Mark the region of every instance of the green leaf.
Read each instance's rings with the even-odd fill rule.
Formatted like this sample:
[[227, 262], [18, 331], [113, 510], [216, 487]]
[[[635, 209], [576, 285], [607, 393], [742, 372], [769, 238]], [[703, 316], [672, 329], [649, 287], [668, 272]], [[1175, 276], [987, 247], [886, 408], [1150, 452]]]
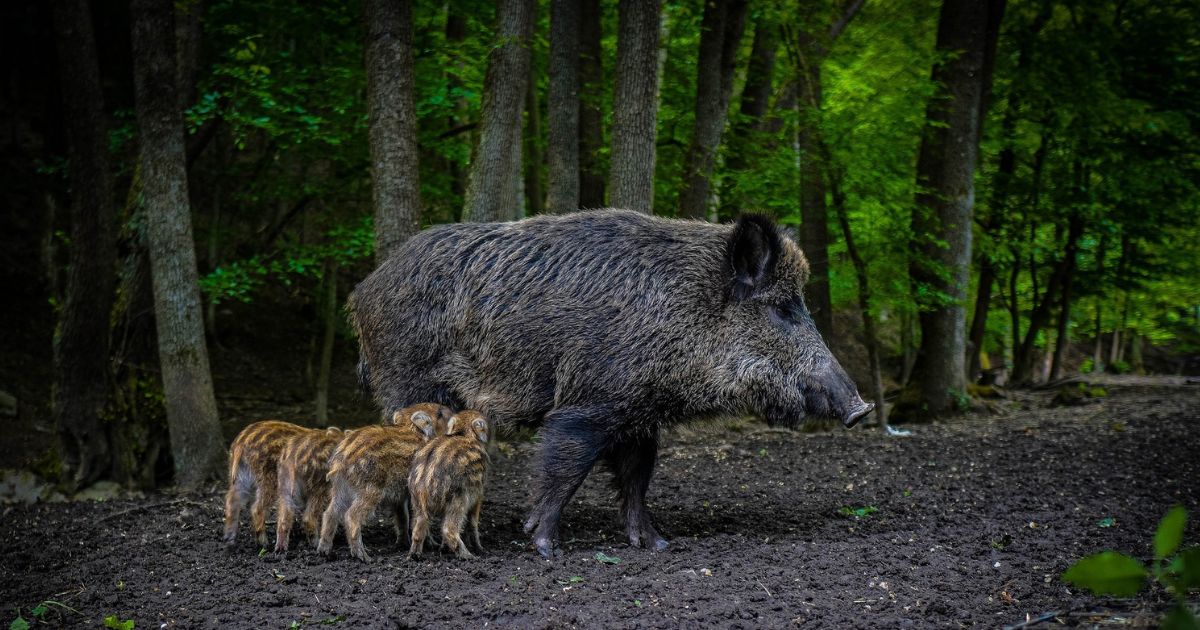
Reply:
[[1182, 551], [1176, 558], [1173, 567], [1179, 578], [1178, 585], [1183, 590], [1200, 589], [1200, 546], [1193, 546]]
[[1187, 515], [1185, 508], [1177, 505], [1169, 510], [1160, 522], [1154, 537], [1155, 559], [1160, 560], [1168, 557], [1177, 550], [1182, 540], [1183, 531], [1186, 523]]
[[134, 626], [134, 621], [131, 619], [125, 620], [121, 620], [115, 615], [109, 615], [104, 618], [104, 627], [113, 630], [133, 630]]
[[1107, 517], [1102, 519], [1097, 523], [1098, 527], [1105, 528], [1112, 527], [1115, 523], [1115, 519], [1111, 517]]
[[1139, 561], [1118, 552], [1107, 551], [1080, 559], [1061, 576], [1063, 580], [1097, 594], [1109, 594], [1124, 597], [1134, 596], [1142, 587], [1147, 577], [1146, 569]]
[[31, 616], [36, 617], [41, 617], [45, 615], [48, 609], [44, 602], [43, 602], [31, 610]]
[[1200, 630], [1200, 623], [1197, 619], [1187, 607], [1181, 604], [1177, 604], [1162, 621], [1160, 628], [1163, 630]]
[[28, 630], [30, 626], [27, 620], [20, 616], [19, 616], [10, 623], [9, 630]]
[[619, 557], [610, 556], [602, 552], [597, 552], [595, 555], [595, 559], [602, 563], [615, 565], [621, 561]]

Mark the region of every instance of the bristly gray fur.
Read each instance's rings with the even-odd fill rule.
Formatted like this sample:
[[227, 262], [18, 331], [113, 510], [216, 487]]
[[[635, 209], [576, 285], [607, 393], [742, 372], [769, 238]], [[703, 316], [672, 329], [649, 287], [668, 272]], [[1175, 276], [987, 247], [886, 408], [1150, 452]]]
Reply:
[[443, 225], [419, 233], [356, 288], [352, 297], [352, 320], [360, 336], [362, 371], [385, 412], [425, 400], [481, 410], [504, 427], [514, 423], [538, 424], [551, 408], [597, 399], [620, 406], [639, 420], [629, 429], [721, 414], [761, 413], [783, 422], [798, 420], [805, 411], [839, 416], [855, 404], [858, 394], [811, 325], [785, 331], [772, 324], [768, 308], [798, 302], [808, 271], [803, 255], [790, 240], [781, 239], [781, 256], [769, 285], [759, 287], [747, 301], [730, 299], [731, 270], [726, 247], [736, 226], [657, 218], [629, 211], [601, 210], [562, 216], [543, 216], [513, 223]]
[[660, 550], [667, 547], [645, 508], [645, 495], [654, 467], [660, 426], [724, 414], [759, 413], [772, 423], [794, 424], [807, 413], [841, 418], [850, 425], [870, 410], [820, 337], [804, 305], [802, 291], [809, 271], [803, 253], [765, 217], [747, 214], [731, 226], [658, 218], [630, 211], [600, 210], [560, 216], [541, 216], [514, 223], [460, 224], [432, 227], [409, 240], [354, 290], [348, 307], [360, 342], [360, 364], [385, 415], [416, 402], [432, 401], [458, 409], [478, 409], [502, 427], [524, 424], [542, 427], [531, 513], [526, 524], [540, 553], [551, 556], [561, 511], [597, 461], [605, 461], [613, 471], [630, 542]]

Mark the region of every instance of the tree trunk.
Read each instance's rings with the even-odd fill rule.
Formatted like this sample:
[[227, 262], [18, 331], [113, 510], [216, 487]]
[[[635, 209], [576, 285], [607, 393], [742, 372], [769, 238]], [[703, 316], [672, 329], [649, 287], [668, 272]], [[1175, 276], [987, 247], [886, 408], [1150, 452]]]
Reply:
[[828, 168], [827, 172], [830, 185], [832, 201], [848, 252], [855, 270], [858, 287], [858, 296], [871, 374], [872, 395], [876, 406], [876, 411], [882, 427], [888, 427], [886, 402], [882, 378], [881, 349], [876, 328], [876, 321], [871, 309], [871, 293], [869, 282], [868, 266], [855, 244], [845, 205], [844, 195], [841, 190], [840, 179], [832, 164], [831, 156], [827, 149], [821, 151], [823, 160]]
[[[208, 266], [216, 270], [219, 264], [219, 243], [221, 212], [222, 183], [220, 179], [213, 183], [212, 200], [212, 217], [209, 229], [208, 248]], [[207, 298], [205, 322], [208, 340], [219, 348], [221, 347], [217, 335], [217, 310], [218, 300], [214, 295]]]
[[[747, 66], [745, 83], [741, 94], [738, 114], [733, 123], [728, 143], [729, 147], [725, 162], [726, 172], [734, 174], [747, 170], [761, 140], [764, 120], [767, 113], [773, 86], [774, 67], [778, 45], [775, 35], [776, 25], [761, 16], [755, 27], [750, 58]], [[726, 177], [721, 198], [721, 218], [734, 217], [740, 210], [737, 187], [738, 177]]]
[[605, 207], [605, 176], [598, 157], [604, 145], [602, 125], [604, 107], [602, 103], [603, 85], [601, 34], [601, 16], [599, 0], [580, 0], [579, 41], [579, 80], [580, 84], [579, 107], [579, 208], [593, 208]]
[[549, 212], [559, 214], [575, 211], [580, 208], [580, 187], [582, 174], [580, 168], [580, 111], [582, 104], [580, 98], [580, 13], [581, 3], [577, 0], [551, 0], [551, 28], [548, 107], [548, 188], [547, 208]]
[[195, 254], [187, 190], [186, 160], [182, 122], [177, 99], [173, 31], [173, 4], [160, 0], [133, 0], [131, 11], [135, 89], [141, 161], [159, 349], [176, 482], [183, 489], [193, 489], [222, 472], [225, 457], [204, 336]]
[[1012, 366], [1016, 364], [1021, 343], [1020, 312], [1020, 304], [1018, 290], [1017, 292], [1021, 265], [1019, 255], [1015, 248], [1010, 246], [1013, 256], [1013, 260], [1008, 279], [1010, 328], [1012, 346], [1011, 353]]
[[71, 489], [82, 487], [111, 472], [112, 452], [101, 418], [109, 392], [109, 352], [108, 317], [114, 298], [116, 250], [114, 228], [114, 206], [108, 144], [108, 125], [101, 87], [90, 7], [87, 1], [55, 0], [53, 10], [64, 116], [68, 143], [71, 185], [69, 267], [64, 304], [54, 342], [54, 379], [52, 412], [63, 453], [63, 478]]
[[[1095, 332], [1092, 373], [1100, 373], [1104, 371], [1103, 339], [1102, 331], [1103, 295], [1097, 295], [1095, 302]], [[1100, 239], [1096, 253], [1097, 274], [1098, 284], [1103, 284], [1104, 280], [1105, 259], [1107, 252], [1107, 234], [1103, 234]]]
[[535, 0], [497, 0], [496, 43], [489, 55], [485, 79], [478, 147], [472, 165], [465, 203], [468, 220], [479, 222], [509, 220], [519, 213], [519, 200], [521, 181], [520, 147], [522, 142], [522, 112], [525, 101], [531, 54], [530, 47], [536, 8]]
[[393, 250], [419, 230], [422, 207], [420, 195], [418, 153], [414, 99], [414, 64], [412, 46], [412, 0], [365, 0], [363, 7], [367, 28], [365, 55], [368, 82], [367, 97], [375, 227], [376, 264], [383, 262]]
[[658, 55], [660, 28], [661, 0], [620, 0], [618, 5], [619, 23], [616, 78], [614, 93], [609, 190], [611, 206], [649, 213], [653, 211], [656, 150], [656, 127], [658, 103]]
[[[528, 216], [534, 216], [543, 213], [545, 207], [542, 186], [541, 172], [543, 159], [541, 148], [541, 119], [536, 82], [531, 72], [527, 87], [526, 116], [527, 132], [524, 139], [526, 153], [528, 157], [528, 164], [525, 165], [523, 195], [528, 203]], [[520, 161], [519, 154], [516, 159]]]
[[316, 380], [316, 416], [319, 427], [329, 425], [328, 408], [328, 394], [338, 312], [337, 265], [333, 257], [326, 258], [323, 276], [324, 289], [322, 316], [323, 332], [318, 372]]
[[697, 82], [695, 104], [695, 121], [691, 140], [684, 158], [682, 189], [679, 198], [679, 216], [702, 220], [708, 216], [712, 170], [725, 125], [731, 95], [736, 58], [744, 28], [747, 0], [706, 0], [701, 27], [697, 68]]
[[[1020, 384], [1029, 382], [1033, 376], [1034, 358], [1034, 346], [1038, 335], [1049, 321], [1054, 303], [1064, 285], [1069, 274], [1073, 274], [1074, 261], [1078, 251], [1078, 242], [1083, 230], [1083, 220], [1073, 216], [1069, 222], [1067, 239], [1065, 244], [1063, 257], [1056, 264], [1047, 283], [1047, 287], [1042, 299], [1037, 301], [1030, 314], [1030, 322], [1018, 354], [1018, 359], [1014, 361], [1013, 383]], [[1047, 353], [1051, 352], [1048, 344]], [[1033, 298], [1037, 299], [1036, 292]]]
[[996, 266], [990, 256], [981, 256], [977, 296], [967, 345], [968, 359], [967, 381], [972, 383], [977, 379], [981, 368], [981, 354], [993, 289], [997, 274]]
[[202, 30], [203, 0], [188, 0], [175, 3], [175, 20], [176, 62], [179, 90], [178, 97], [178, 105], [181, 112], [187, 110], [196, 100], [200, 58], [200, 45]]
[[974, 174], [977, 158], [983, 71], [988, 13], [982, 4], [968, 0], [943, 0], [937, 36], [938, 62], [933, 66], [932, 80], [940, 89], [929, 101], [917, 168], [918, 193], [912, 219], [915, 256], [910, 263], [910, 274], [919, 293], [938, 297], [925, 300], [920, 315], [921, 343], [913, 376], [925, 409], [933, 416], [953, 413], [965, 389], [965, 312], [964, 307], [971, 257], [972, 217], [974, 201]]
[[[451, 2], [447, 7], [445, 30], [446, 42], [451, 46], [459, 46], [465, 41], [467, 33], [466, 19]], [[457, 160], [450, 160], [449, 167], [452, 180], [451, 189], [455, 196], [463, 197], [467, 187], [467, 171], [461, 167]], [[450, 129], [457, 129], [467, 124], [469, 104], [465, 96], [459, 96], [455, 103], [455, 112], [448, 121]], [[448, 82], [451, 89], [463, 90], [462, 74], [465, 64], [460, 60], [453, 65], [453, 69], [448, 69]], [[468, 147], [473, 145], [471, 131], [460, 134]]]
[[797, 78], [797, 99], [799, 126], [797, 132], [800, 160], [799, 168], [801, 225], [799, 232], [800, 245], [809, 263], [811, 277], [805, 287], [805, 299], [815, 324], [823, 336], [827, 337], [832, 334], [832, 304], [829, 281], [828, 224], [825, 188], [822, 173], [821, 159], [817, 148], [820, 141], [819, 120], [822, 97], [821, 88], [820, 57], [816, 54], [803, 53]]

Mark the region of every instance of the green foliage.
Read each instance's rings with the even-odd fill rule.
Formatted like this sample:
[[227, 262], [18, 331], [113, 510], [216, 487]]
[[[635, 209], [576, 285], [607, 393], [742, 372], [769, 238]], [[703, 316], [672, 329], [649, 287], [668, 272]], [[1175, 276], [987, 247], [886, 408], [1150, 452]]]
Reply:
[[874, 513], [878, 512], [878, 508], [874, 506], [866, 506], [854, 508], [848, 506], [844, 506], [839, 509], [839, 514], [849, 517], [857, 518], [864, 518]]
[[135, 626], [134, 619], [121, 620], [117, 615], [109, 615], [104, 618], [104, 627], [113, 630], [133, 630]]
[[1105, 594], [1123, 597], [1130, 597], [1140, 591], [1148, 576], [1144, 566], [1137, 560], [1118, 552], [1106, 551], [1085, 558], [1075, 563], [1063, 576], [1064, 580], [1098, 594]]
[[1170, 591], [1176, 598], [1176, 605], [1161, 624], [1165, 628], [1196, 628], [1197, 620], [1186, 604], [1186, 592], [1200, 588], [1200, 546], [1192, 546], [1176, 553], [1182, 543], [1188, 514], [1183, 506], [1175, 506], [1169, 510], [1160, 522], [1154, 534], [1154, 562], [1149, 570], [1138, 560], [1114, 551], [1105, 551], [1083, 558], [1072, 565], [1062, 576], [1063, 580], [1097, 594], [1130, 597], [1138, 593], [1150, 577]]
[[607, 555], [603, 552], [597, 552], [594, 557], [598, 561], [603, 564], [617, 565], [620, 561], [621, 558]]

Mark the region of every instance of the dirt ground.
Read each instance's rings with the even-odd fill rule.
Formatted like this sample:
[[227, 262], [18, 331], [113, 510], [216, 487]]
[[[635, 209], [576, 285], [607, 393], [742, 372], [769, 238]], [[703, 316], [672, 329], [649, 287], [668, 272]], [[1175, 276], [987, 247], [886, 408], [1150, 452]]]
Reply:
[[[1151, 626], [1171, 600], [1156, 587], [1133, 599], [1096, 598], [1079, 593], [1058, 578], [1074, 559], [1101, 549], [1117, 549], [1147, 560], [1156, 521], [1173, 504], [1185, 504], [1193, 515], [1185, 541], [1200, 541], [1200, 387], [1177, 380], [1109, 386], [1108, 398], [1076, 406], [1048, 407], [1051, 393], [1023, 393], [995, 401], [992, 410], [951, 423], [915, 427], [911, 438], [887, 437], [876, 429], [804, 433], [769, 430], [756, 423], [729, 423], [675, 431], [667, 437], [649, 500], [673, 548], [657, 555], [623, 543], [604, 471], [594, 473], [564, 516], [564, 557], [550, 562], [537, 558], [522, 531], [531, 444], [507, 445], [494, 463], [484, 510], [483, 541], [489, 553], [472, 562], [432, 553], [420, 562], [407, 562], [382, 519], [367, 528], [365, 540], [376, 561], [366, 565], [349, 558], [341, 539], [333, 561], [318, 557], [300, 541], [286, 558], [260, 552], [247, 535], [232, 554], [222, 547], [220, 489], [194, 496], [158, 494], [137, 500], [3, 507], [0, 522], [0, 599], [6, 624], [48, 598], [79, 612], [50, 605], [45, 617], [52, 625], [102, 625], [106, 616], [135, 620], [136, 628], [179, 627], [285, 628], [292, 624], [371, 627], [1000, 627], [1055, 613], [1043, 626]], [[860, 518], [843, 514], [842, 508], [876, 508]]]

